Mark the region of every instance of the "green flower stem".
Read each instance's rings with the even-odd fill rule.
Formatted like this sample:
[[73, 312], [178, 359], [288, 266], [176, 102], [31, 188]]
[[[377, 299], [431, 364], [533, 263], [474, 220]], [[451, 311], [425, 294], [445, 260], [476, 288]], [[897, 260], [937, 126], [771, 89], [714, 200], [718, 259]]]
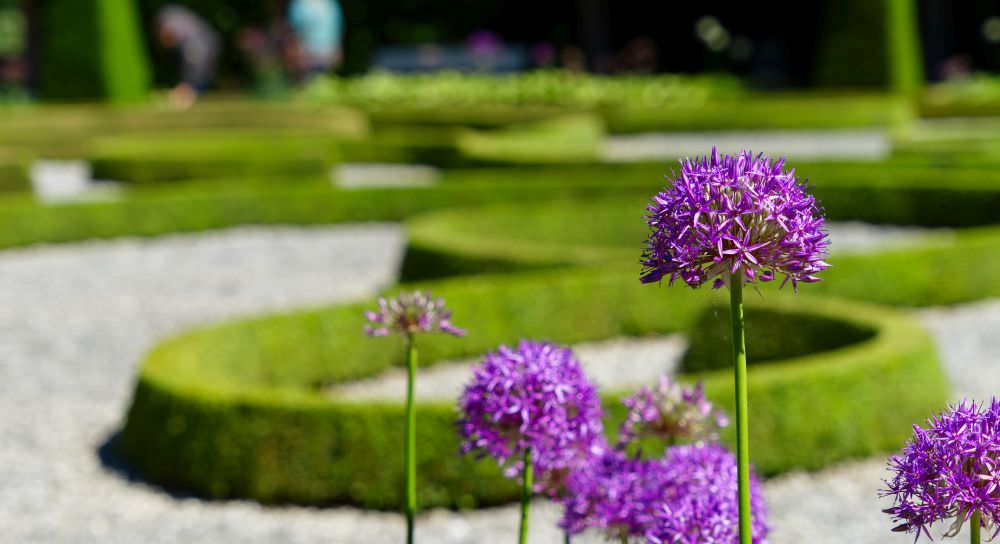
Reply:
[[564, 535], [564, 544], [570, 544], [571, 540], [571, 536], [569, 532], [565, 530]]
[[970, 544], [980, 544], [981, 540], [981, 512], [977, 509], [972, 514], [970, 521]]
[[748, 418], [747, 368], [742, 291], [742, 273], [736, 273], [730, 277], [730, 289], [735, 385], [735, 400], [737, 444], [739, 525], [739, 544], [751, 544], [751, 513], [749, 475]]
[[530, 448], [526, 448], [524, 454], [524, 464], [521, 495], [521, 510], [519, 540], [519, 544], [526, 544], [527, 538], [530, 503], [532, 493], [533, 481], [533, 468]]
[[411, 334], [407, 339], [407, 366], [408, 372], [407, 385], [405, 438], [404, 452], [405, 460], [406, 496], [405, 512], [407, 525], [407, 544], [413, 544], [416, 507], [416, 476], [415, 457], [416, 439], [415, 435], [416, 423], [416, 417], [414, 403], [414, 385], [417, 368], [417, 351], [414, 339]]

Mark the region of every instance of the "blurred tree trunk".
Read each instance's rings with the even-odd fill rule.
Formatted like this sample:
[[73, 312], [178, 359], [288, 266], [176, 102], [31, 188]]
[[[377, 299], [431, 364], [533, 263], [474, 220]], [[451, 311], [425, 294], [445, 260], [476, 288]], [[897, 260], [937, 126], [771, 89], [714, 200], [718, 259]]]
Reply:
[[40, 47], [35, 59], [37, 69], [39, 93], [43, 98], [61, 100], [86, 100], [101, 99], [116, 103], [136, 102], [146, 98], [150, 85], [149, 63], [142, 38], [142, 26], [134, 0], [42, 0], [37, 2], [36, 28]]
[[895, 92], [910, 95], [920, 92], [924, 85], [924, 76], [916, 0], [886, 0], [886, 25], [887, 49], [889, 53], [890, 88]]
[[578, 38], [584, 52], [588, 70], [598, 72], [607, 72], [611, 70], [611, 56], [609, 52], [609, 22], [610, 8], [608, 0], [578, 0]]

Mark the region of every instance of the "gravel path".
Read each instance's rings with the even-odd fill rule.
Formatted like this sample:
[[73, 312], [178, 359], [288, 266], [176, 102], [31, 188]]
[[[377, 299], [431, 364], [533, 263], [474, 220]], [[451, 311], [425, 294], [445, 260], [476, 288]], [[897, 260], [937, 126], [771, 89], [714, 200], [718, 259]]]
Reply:
[[694, 157], [703, 156], [714, 146], [723, 152], [735, 153], [742, 149], [767, 150], [771, 157], [781, 155], [795, 157], [798, 161], [815, 160], [881, 160], [887, 157], [891, 148], [889, 137], [883, 130], [776, 130], [772, 131], [732, 131], [712, 133], [652, 133], [610, 136], [605, 139], [602, 150], [603, 159], [610, 162], [632, 162], [648, 160], [661, 160], [665, 157]]
[[368, 530], [367, 514], [328, 517], [309, 510], [266, 510], [249, 503], [206, 503], [193, 499], [178, 500], [140, 484], [130, 483], [104, 469], [97, 455], [98, 448], [118, 426], [130, 400], [137, 361], [159, 337], [208, 321], [263, 311], [366, 297], [393, 280], [403, 245], [403, 235], [395, 225], [370, 225], [317, 229], [281, 228], [245, 228], [199, 235], [36, 248], [0, 253], [0, 466], [0, 541], [14, 543], [346, 542]]
[[[132, 390], [136, 363], [157, 338], [207, 321], [256, 312], [371, 296], [379, 286], [391, 281], [404, 242], [398, 229], [384, 224], [320, 229], [250, 228], [149, 240], [124, 240], [22, 250], [0, 253], [0, 460], [0, 528], [5, 543], [373, 543], [402, 541], [403, 527], [400, 516], [352, 509], [268, 508], [242, 501], [212, 502], [172, 495], [106, 470], [98, 457], [99, 448], [119, 425]], [[889, 522], [874, 498], [884, 459], [845, 464], [813, 475], [791, 474], [765, 484], [776, 529], [772, 544], [911, 542], [911, 536], [889, 534]], [[1000, 389], [998, 372], [990, 372], [991, 356], [1000, 346], [1000, 299], [949, 309], [922, 310], [918, 313], [938, 339], [946, 363], [961, 391], [983, 396]], [[471, 513], [429, 512], [419, 520], [420, 542], [458, 544], [514, 540], [517, 512], [511, 507]], [[558, 510], [541, 502], [534, 516], [533, 543], [558, 542], [553, 526]], [[645, 353], [619, 340], [593, 346], [610, 360]], [[676, 348], [676, 338], [650, 339], [655, 346]]]

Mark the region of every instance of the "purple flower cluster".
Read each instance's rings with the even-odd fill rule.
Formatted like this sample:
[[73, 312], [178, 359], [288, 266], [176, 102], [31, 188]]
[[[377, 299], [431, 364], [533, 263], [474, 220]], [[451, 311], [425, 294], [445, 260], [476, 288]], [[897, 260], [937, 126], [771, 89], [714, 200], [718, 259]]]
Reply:
[[[654, 520], [646, 534], [647, 542], [658, 544], [726, 544], [738, 542], [737, 468], [735, 457], [723, 447], [716, 444], [679, 446], [668, 449], [661, 462], [662, 478], [666, 485], [654, 512]], [[765, 543], [768, 530], [766, 522], [767, 510], [758, 482], [751, 472], [750, 487], [751, 511], [751, 541], [756, 544]]]
[[522, 340], [515, 349], [504, 346], [485, 356], [459, 400], [460, 418], [457, 428], [463, 440], [462, 453], [476, 452], [493, 457], [503, 467], [508, 477], [517, 476], [523, 468], [520, 457], [530, 447], [534, 468], [541, 474], [539, 490], [550, 488], [563, 478], [566, 470], [593, 453], [605, 449], [602, 420], [603, 414], [597, 389], [587, 378], [571, 350], [547, 343]]
[[401, 293], [393, 299], [380, 298], [378, 302], [378, 312], [366, 311], [365, 316], [370, 323], [364, 329], [369, 336], [385, 336], [393, 332], [397, 332], [409, 336], [419, 332], [442, 332], [462, 337], [466, 332], [450, 323], [451, 312], [446, 309], [444, 300], [440, 298], [434, 299], [430, 293], [416, 291], [412, 293]]
[[628, 457], [623, 451], [611, 450], [595, 456], [586, 463], [581, 464], [568, 474], [566, 481], [566, 494], [564, 498], [564, 516], [559, 525], [571, 534], [578, 534], [587, 529], [597, 529], [610, 540], [618, 541], [644, 535], [654, 515], [655, 505], [663, 485], [660, 477], [662, 473], [657, 462]]
[[771, 281], [780, 273], [793, 283], [818, 281], [817, 273], [829, 267], [826, 261], [828, 240], [822, 229], [824, 220], [813, 197], [798, 183], [793, 170], [785, 172], [783, 158], [775, 162], [761, 154], [755, 157], [745, 150], [736, 156], [721, 155], [713, 148], [711, 156], [698, 160], [682, 160], [680, 173], [667, 188], [655, 196], [648, 206], [647, 222], [650, 231], [642, 257], [643, 271], [641, 278], [642, 283], [657, 282], [668, 276], [671, 283], [679, 278], [694, 288], [714, 278], [713, 288], [721, 287], [730, 275], [740, 273], [746, 281]]
[[[648, 460], [628, 457], [622, 451], [611, 451], [571, 472], [567, 480], [565, 511], [561, 526], [573, 535], [589, 528], [600, 530], [609, 540], [621, 541], [638, 540], [660, 544], [732, 544], [738, 541], [737, 470], [734, 456], [721, 446], [713, 443], [676, 446], [667, 449], [663, 458]], [[752, 541], [757, 544], [766, 543], [766, 509], [758, 482], [751, 478], [751, 499], [753, 508]]]
[[[701, 388], [684, 388], [663, 377], [655, 390], [643, 389], [625, 401], [630, 411], [616, 448], [609, 447], [602, 433], [600, 397], [570, 350], [546, 343], [523, 341], [514, 349], [504, 346], [485, 356], [460, 398], [458, 430], [462, 438], [462, 453], [474, 452], [495, 458], [510, 478], [523, 473], [523, 453], [530, 448], [533, 467], [540, 476], [534, 489], [562, 502], [566, 510], [560, 524], [571, 535], [595, 528], [611, 540], [680, 544], [735, 544], [738, 540], [737, 471], [735, 456], [713, 441], [718, 427], [725, 424], [725, 417], [706, 400]], [[650, 459], [628, 453], [629, 446], [647, 435], [671, 442], [681, 437], [698, 442], [668, 447], [661, 458]], [[751, 477], [752, 529], [754, 544], [766, 544], [766, 510], [757, 480]]]
[[695, 442], [711, 441], [718, 439], [718, 430], [728, 424], [728, 419], [724, 412], [715, 409], [705, 396], [700, 383], [692, 389], [671, 381], [667, 376], [661, 376], [657, 389], [642, 388], [623, 401], [628, 410], [626, 418], [619, 431], [618, 443], [620, 448], [628, 443], [647, 436], [655, 436], [669, 444], [681, 440]]
[[980, 513], [983, 527], [995, 537], [1000, 533], [1000, 400], [994, 398], [989, 405], [964, 402], [928, 420], [927, 429], [914, 425], [914, 436], [907, 443], [901, 453], [892, 457], [888, 464], [894, 476], [885, 482], [887, 489], [881, 491], [883, 496], [893, 496], [894, 506], [885, 510], [898, 525], [894, 531], [915, 532], [918, 539], [921, 533], [931, 538], [929, 527], [939, 521], [952, 520], [944, 536], [955, 536], [976, 510]]

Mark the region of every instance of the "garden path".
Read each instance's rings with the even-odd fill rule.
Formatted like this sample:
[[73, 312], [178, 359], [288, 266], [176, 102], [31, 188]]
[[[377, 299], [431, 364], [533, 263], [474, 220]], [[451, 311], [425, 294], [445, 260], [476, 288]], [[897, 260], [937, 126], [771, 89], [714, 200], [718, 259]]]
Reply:
[[[349, 508], [266, 508], [247, 501], [216, 502], [169, 494], [105, 468], [116, 460], [102, 446], [119, 426], [131, 395], [137, 361], [158, 338], [205, 322], [234, 316], [373, 296], [379, 286], [390, 283], [404, 244], [400, 229], [386, 225], [344, 226], [325, 228], [248, 228], [146, 240], [128, 239], [0, 252], [0, 491], [0, 541], [18, 543], [362, 543], [401, 542], [403, 522], [396, 514], [367, 512]], [[771, 543], [910, 543], [911, 536], [889, 534], [890, 525], [874, 497], [884, 462], [882, 458], [837, 466], [817, 474], [791, 474], [765, 484], [776, 529]], [[999, 390], [1000, 373], [989, 372], [989, 361], [1000, 346], [1000, 299], [953, 308], [919, 311], [934, 334], [959, 391], [980, 396]], [[517, 514], [514, 507], [472, 513], [430, 512], [422, 516], [417, 530], [423, 544], [502, 542], [513, 540]], [[534, 518], [532, 542], [559, 542], [554, 526], [558, 510], [541, 502]], [[597, 542], [595, 538], [580, 538], [576, 542]]]
[[890, 138], [884, 129], [864, 129], [860, 130], [795, 130], [700, 132], [692, 133], [674, 132], [608, 136], [602, 145], [602, 158], [610, 162], [628, 162], [660, 160], [664, 157], [691, 157], [702, 156], [706, 150], [714, 146], [725, 152], [736, 152], [742, 149], [767, 149], [772, 151], [771, 155], [795, 156], [799, 161], [818, 160], [882, 160], [888, 157], [891, 147]]

